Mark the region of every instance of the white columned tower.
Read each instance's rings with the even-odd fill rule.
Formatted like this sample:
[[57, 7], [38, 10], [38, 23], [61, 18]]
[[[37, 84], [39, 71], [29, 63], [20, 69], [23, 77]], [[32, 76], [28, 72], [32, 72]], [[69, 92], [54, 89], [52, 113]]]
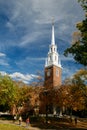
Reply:
[[50, 87], [48, 86], [52, 87], [56, 87], [61, 85], [61, 63], [59, 57], [59, 55], [57, 51], [57, 45], [55, 43], [55, 39], [54, 26], [54, 22], [52, 22], [52, 31], [51, 44], [49, 46], [48, 56], [47, 56], [45, 64], [45, 87]]

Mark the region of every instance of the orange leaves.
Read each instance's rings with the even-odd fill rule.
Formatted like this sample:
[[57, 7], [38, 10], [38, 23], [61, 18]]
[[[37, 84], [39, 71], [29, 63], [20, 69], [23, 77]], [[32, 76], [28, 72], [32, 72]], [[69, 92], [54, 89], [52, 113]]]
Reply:
[[75, 32], [74, 31], [72, 38], [72, 44], [74, 44], [79, 43], [77, 44], [81, 43], [79, 42], [81, 38], [81, 32], [79, 31]]

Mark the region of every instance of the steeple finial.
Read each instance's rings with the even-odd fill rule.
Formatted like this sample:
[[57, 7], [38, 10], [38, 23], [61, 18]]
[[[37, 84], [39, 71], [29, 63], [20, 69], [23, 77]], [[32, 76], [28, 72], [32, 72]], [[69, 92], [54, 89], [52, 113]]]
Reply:
[[54, 45], [55, 44], [55, 40], [54, 29], [54, 18], [52, 18], [52, 35], [51, 44]]

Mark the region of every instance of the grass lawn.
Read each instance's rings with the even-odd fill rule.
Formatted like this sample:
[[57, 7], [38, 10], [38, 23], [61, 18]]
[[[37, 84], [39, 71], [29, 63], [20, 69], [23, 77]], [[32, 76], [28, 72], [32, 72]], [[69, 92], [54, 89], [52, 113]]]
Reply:
[[0, 124], [0, 130], [27, 130], [24, 128], [19, 126], [8, 124]]

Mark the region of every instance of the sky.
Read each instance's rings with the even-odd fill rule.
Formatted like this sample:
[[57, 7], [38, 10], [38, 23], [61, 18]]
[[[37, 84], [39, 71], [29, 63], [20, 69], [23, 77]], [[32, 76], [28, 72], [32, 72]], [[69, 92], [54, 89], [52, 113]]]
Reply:
[[12, 77], [11, 78], [23, 81], [25, 83], [30, 83], [38, 74], [38, 72], [44, 73], [45, 60], [49, 49], [49, 45], [51, 44], [51, 35], [52, 19], [54, 16], [55, 26], [55, 39], [58, 49], [58, 53], [59, 53], [62, 66], [62, 80], [64, 81], [66, 78], [71, 76], [78, 71], [82, 67], [80, 64], [76, 63], [72, 56], [66, 57], [64, 57], [63, 53], [66, 48], [71, 46], [72, 40], [72, 35], [75, 30], [76, 32], [76, 23], [82, 21], [84, 17], [84, 13], [80, 5], [77, 1], [78, 0], [0, 0], [0, 71], [3, 75], [7, 74]]

